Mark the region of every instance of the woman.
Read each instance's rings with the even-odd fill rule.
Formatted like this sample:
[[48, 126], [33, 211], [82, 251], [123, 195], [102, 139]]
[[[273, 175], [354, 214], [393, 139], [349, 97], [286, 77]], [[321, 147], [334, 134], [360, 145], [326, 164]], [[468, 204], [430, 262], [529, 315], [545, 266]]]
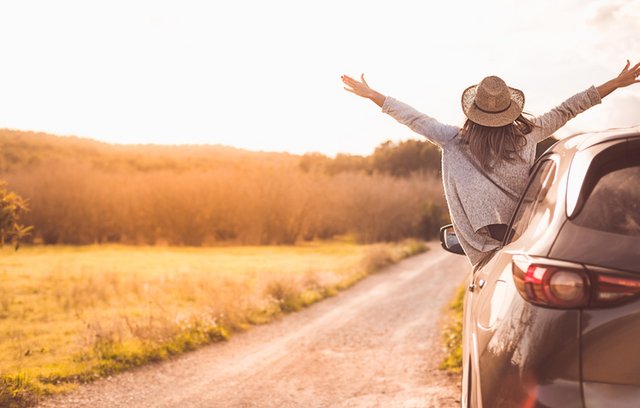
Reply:
[[461, 244], [472, 265], [477, 265], [491, 254], [500, 244], [517, 203], [517, 198], [526, 186], [530, 168], [535, 158], [536, 144], [548, 137], [576, 115], [601, 102], [601, 99], [615, 90], [639, 82], [640, 63], [632, 66], [627, 59], [627, 64], [617, 77], [597, 87], [593, 86], [573, 96], [557, 107], [541, 116], [529, 119], [523, 115], [524, 95], [520, 90], [508, 87], [503, 80], [495, 76], [486, 77], [478, 84], [467, 88], [462, 95], [462, 108], [467, 119], [462, 128], [444, 124], [389, 96], [385, 96], [369, 87], [363, 75], [360, 82], [343, 74], [342, 79], [347, 91], [371, 100], [399, 122], [424, 136], [442, 150], [442, 174], [445, 194], [453, 224]]

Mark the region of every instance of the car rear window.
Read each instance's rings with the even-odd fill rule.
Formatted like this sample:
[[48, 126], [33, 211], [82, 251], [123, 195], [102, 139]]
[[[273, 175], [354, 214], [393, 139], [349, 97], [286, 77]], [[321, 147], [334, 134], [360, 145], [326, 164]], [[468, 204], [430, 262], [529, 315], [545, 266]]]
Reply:
[[591, 187], [583, 207], [574, 220], [576, 224], [593, 229], [629, 236], [640, 237], [640, 158], [635, 157], [613, 160], [609, 162], [596, 171], [590, 183]]

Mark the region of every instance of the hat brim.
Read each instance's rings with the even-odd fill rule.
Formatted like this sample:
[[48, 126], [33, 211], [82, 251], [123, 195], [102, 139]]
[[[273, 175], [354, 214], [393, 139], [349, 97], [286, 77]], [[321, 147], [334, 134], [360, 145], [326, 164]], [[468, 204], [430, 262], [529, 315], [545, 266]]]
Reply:
[[507, 125], [514, 122], [521, 114], [523, 110], [525, 98], [523, 92], [517, 89], [509, 87], [511, 95], [511, 103], [508, 109], [502, 112], [496, 113], [491, 113], [480, 110], [474, 103], [477, 91], [478, 85], [474, 85], [466, 88], [462, 95], [462, 108], [465, 115], [472, 121], [481, 125], [491, 127], [499, 127]]

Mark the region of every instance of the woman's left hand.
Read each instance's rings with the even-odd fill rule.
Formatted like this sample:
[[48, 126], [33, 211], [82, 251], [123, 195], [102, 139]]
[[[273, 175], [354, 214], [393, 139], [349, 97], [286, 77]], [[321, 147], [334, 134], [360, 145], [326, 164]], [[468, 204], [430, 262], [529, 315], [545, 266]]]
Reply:
[[630, 61], [627, 59], [627, 63], [619, 75], [615, 79], [618, 84], [618, 87], [625, 87], [631, 85], [635, 83], [640, 83], [640, 81], [638, 78], [640, 75], [640, 63], [636, 64], [632, 67], [630, 67]]
[[627, 63], [618, 76], [611, 80], [601, 85], [596, 88], [601, 98], [603, 98], [619, 88], [626, 87], [635, 83], [640, 83], [639, 76], [640, 78], [640, 62], [631, 67], [631, 63], [627, 59]]

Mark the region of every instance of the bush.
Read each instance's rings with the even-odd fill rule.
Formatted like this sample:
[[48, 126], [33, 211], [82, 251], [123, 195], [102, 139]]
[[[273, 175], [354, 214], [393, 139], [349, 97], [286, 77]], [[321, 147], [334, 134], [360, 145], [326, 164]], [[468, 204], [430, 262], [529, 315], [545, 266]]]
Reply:
[[463, 314], [463, 304], [466, 287], [463, 285], [458, 288], [454, 297], [449, 306], [448, 320], [443, 332], [443, 338], [446, 351], [446, 355], [440, 365], [440, 369], [458, 373], [462, 370], [462, 336]]

